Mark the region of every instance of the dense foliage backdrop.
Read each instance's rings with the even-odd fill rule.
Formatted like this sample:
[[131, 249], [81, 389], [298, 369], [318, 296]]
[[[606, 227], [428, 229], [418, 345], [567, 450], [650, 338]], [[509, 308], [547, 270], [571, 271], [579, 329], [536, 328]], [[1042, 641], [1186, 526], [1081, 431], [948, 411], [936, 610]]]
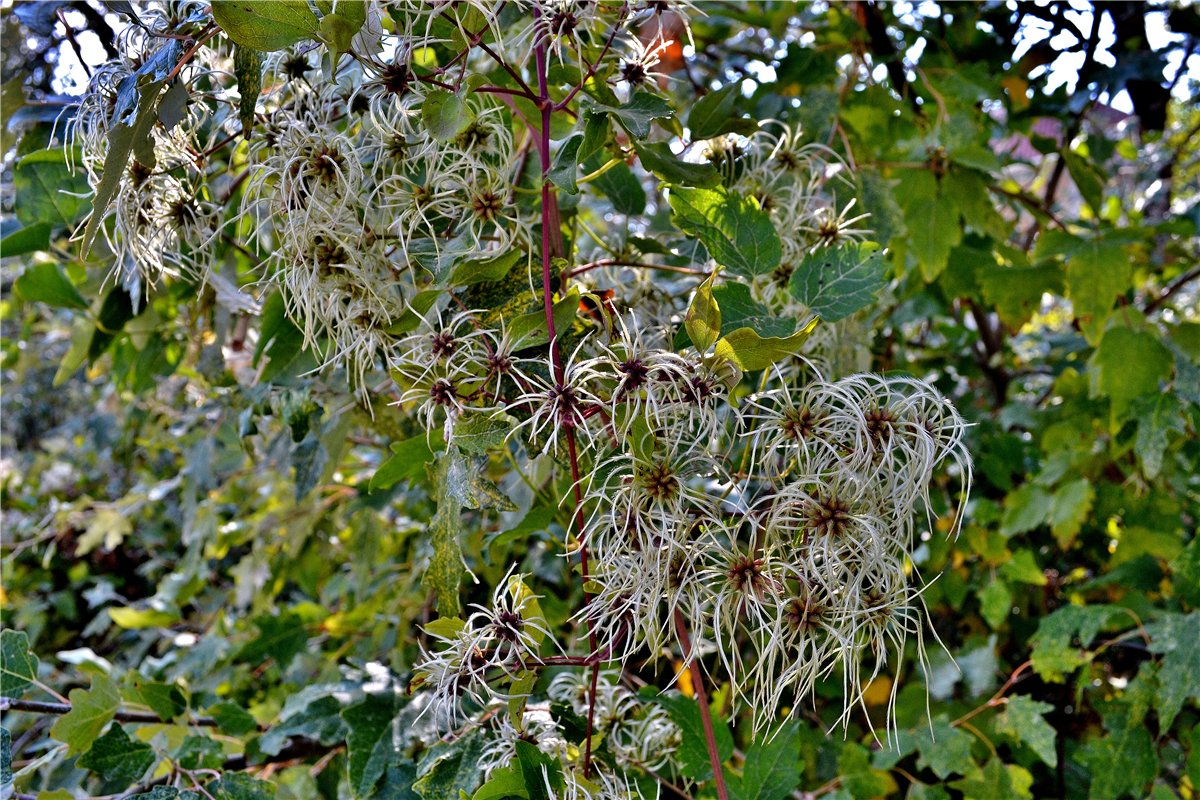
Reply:
[[[1134, 3], [428, 2], [91, 3], [6, 3], [3, 13], [3, 544], [0, 797], [540, 799], [549, 797], [922, 798], [1195, 798], [1200, 790], [1200, 123], [1197, 8]], [[755, 392], [780, 376], [818, 369], [829, 392], [937, 390], [969, 424], [939, 470], [888, 461], [915, 512], [899, 568], [911, 618], [882, 669], [814, 674], [799, 698], [777, 694], [752, 663], [774, 645], [735, 626], [757, 595], [732, 608], [725, 640], [694, 617], [664, 630], [616, 627], [587, 642], [586, 596], [612, 590], [611, 570], [580, 580], [575, 435], [592, 424], [528, 386], [554, 386], [579, 347], [604, 338], [617, 366], [651, 330], [667, 333], [656, 359], [765, 426], [772, 410]], [[472, 710], [427, 700], [441, 652], [475, 612], [525, 661]], [[447, 395], [420, 350], [443, 325], [492, 361], [449, 374], [518, 394], [505, 417], [482, 412], [481, 387]], [[712, 458], [740, 485], [788, 439], [751, 430]], [[612, 446], [628, 435], [636, 465], [664, 436], [619, 413], [612, 386]], [[589, 514], [623, 489], [606, 460], [583, 502]], [[634, 468], [632, 480], [666, 498], [677, 478]], [[739, 574], [751, 593], [775, 591], [751, 559]], [[319, 282], [350, 269], [369, 297]], [[352, 244], [330, 220], [357, 201]], [[834, 502], [818, 527], [835, 534], [845, 515]], [[801, 168], [810, 183], [780, 189], [774, 178]], [[421, 157], [422, 177], [379, 165]], [[710, 474], [681, 454], [680, 482]], [[792, 622], [802, 631], [820, 611], [807, 604]]]

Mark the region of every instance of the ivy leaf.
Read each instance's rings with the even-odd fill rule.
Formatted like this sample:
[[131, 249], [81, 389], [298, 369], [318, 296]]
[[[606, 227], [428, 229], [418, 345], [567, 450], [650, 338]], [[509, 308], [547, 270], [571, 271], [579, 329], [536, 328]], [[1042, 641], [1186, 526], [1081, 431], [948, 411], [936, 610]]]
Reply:
[[708, 139], [727, 133], [734, 132], [747, 134], [757, 130], [758, 125], [754, 120], [743, 118], [737, 113], [737, 102], [741, 95], [741, 82], [739, 81], [716, 91], [708, 93], [695, 102], [687, 116], [687, 125], [693, 141]]
[[964, 800], [1012, 800], [1031, 797], [1029, 789], [1032, 784], [1032, 777], [1028, 771], [1017, 765], [1006, 765], [997, 757], [993, 757], [982, 769], [976, 768], [965, 778], [952, 782], [948, 786], [961, 792]]
[[876, 294], [886, 283], [883, 254], [878, 245], [873, 243], [846, 243], [833, 248], [823, 248], [806, 256], [793, 272], [789, 282], [789, 288], [793, 296], [826, 321], [837, 321], [871, 304]]
[[688, 335], [697, 351], [703, 354], [714, 344], [720, 335], [722, 311], [714, 299], [712, 285], [716, 275], [715, 271], [696, 288], [684, 320], [684, 326]]
[[177, 751], [175, 759], [180, 767], [191, 770], [205, 769], [216, 770], [221, 768], [224, 762], [224, 753], [221, 744], [208, 736], [196, 735], [188, 735]]
[[1012, 592], [1004, 581], [995, 578], [977, 595], [980, 604], [981, 614], [985, 620], [993, 630], [998, 629], [1007, 620], [1013, 605], [1013, 599]]
[[595, 107], [594, 111], [606, 112], [614, 116], [627, 131], [636, 139], [643, 139], [650, 135], [652, 122], [656, 119], [664, 119], [673, 116], [674, 110], [671, 104], [665, 99], [644, 91], [635, 93], [629, 101], [619, 106], [599, 105]]
[[1167, 732], [1187, 699], [1200, 700], [1200, 611], [1193, 611], [1187, 615], [1173, 613], [1165, 614], [1158, 620], [1146, 627], [1151, 639], [1149, 650], [1163, 656], [1159, 673], [1159, 690], [1157, 696], [1157, 706], [1160, 719], [1160, 730]]
[[280, 50], [307, 39], [317, 39], [320, 28], [320, 22], [309, 6], [307, 0], [213, 0], [211, 4], [213, 18], [229, 38], [238, 45], [261, 51], [271, 51]]
[[674, 220], [681, 230], [700, 239], [713, 259], [739, 277], [750, 277], [769, 273], [778, 267], [781, 259], [781, 242], [769, 216], [753, 202], [722, 187], [712, 189], [672, 187], [668, 196]]
[[[1117, 800], [1127, 796], [1144, 797], [1146, 787], [1158, 773], [1158, 758], [1155, 745], [1150, 732], [1141, 722], [1133, 720], [1128, 708], [1118, 705], [1103, 717], [1107, 735], [1095, 737], [1084, 745], [1077, 757], [1090, 774], [1089, 800]], [[1191, 638], [1196, 639], [1194, 629]]]
[[1053, 727], [1045, 720], [1044, 714], [1054, 709], [1051, 704], [1035, 700], [1025, 696], [1018, 695], [1009, 697], [1005, 705], [1005, 710], [996, 718], [995, 727], [997, 732], [1010, 736], [1013, 740], [1028, 745], [1043, 762], [1052, 768], [1057, 767], [1056, 733]]
[[19, 698], [30, 684], [37, 680], [37, 675], [39, 662], [36, 656], [30, 651], [28, 637], [24, 631], [5, 629], [0, 632], [0, 695], [12, 698]]
[[953, 774], [965, 774], [975, 762], [971, 757], [971, 748], [974, 738], [969, 734], [952, 727], [946, 717], [940, 716], [932, 720], [932, 734], [928, 728], [921, 727], [914, 734], [919, 755], [918, 766], [930, 768], [937, 776], [943, 780]]
[[740, 328], [729, 333], [716, 342], [714, 353], [717, 358], [729, 359], [744, 371], [762, 370], [797, 353], [819, 322], [819, 318], [814, 317], [795, 334], [785, 337], [763, 337], [751, 328]]
[[259, 636], [242, 646], [235, 656], [236, 660], [257, 664], [268, 658], [273, 658], [281, 669], [286, 669], [296, 655], [307, 646], [308, 634], [303, 621], [296, 613], [285, 612], [278, 615], [264, 615], [254, 618], [253, 623], [259, 630]]
[[481, 414], [474, 414], [460, 420], [455, 427], [454, 442], [464, 453], [483, 454], [504, 441], [516, 422], [512, 417], [506, 414], [499, 417], [492, 417]]
[[437, 89], [430, 92], [421, 104], [421, 120], [432, 137], [439, 142], [448, 142], [453, 140], [474, 121], [474, 115], [464, 96], [441, 89]]
[[873, 768], [866, 749], [853, 742], [843, 745], [838, 761], [838, 773], [841, 777], [845, 788], [853, 798], [874, 798], [887, 796], [894, 785], [887, 773]]
[[[1090, 660], [1089, 655], [1083, 652], [1111, 618], [1120, 613], [1120, 609], [1113, 606], [1100, 604], [1087, 606], [1067, 605], [1040, 620], [1037, 631], [1031, 639], [1033, 649], [1030, 656], [1034, 669], [1045, 681], [1059, 684], [1066, 675]], [[1079, 645], [1072, 644], [1077, 637]]]
[[[680, 770], [683, 775], [698, 781], [704, 781], [712, 777], [712, 770], [702, 723], [700, 709], [695, 699], [679, 694], [668, 693], [653, 696], [654, 700], [666, 708], [668, 714], [681, 731], [682, 740], [678, 753], [681, 761]], [[733, 752], [733, 739], [728, 723], [723, 719], [714, 715], [713, 720], [714, 736], [720, 762], [728, 761]]]
[[235, 44], [234, 61], [234, 73], [239, 94], [239, 117], [242, 135], [249, 140], [254, 124], [257, 101], [262, 89], [262, 71], [263, 65], [261, 53], [257, 49]]
[[348, 774], [351, 791], [355, 797], [367, 797], [384, 772], [392, 753], [392, 723], [396, 715], [395, 698], [390, 692], [369, 696], [365, 701], [342, 711], [341, 716], [347, 727]]
[[56, 721], [49, 732], [52, 737], [68, 745], [68, 755], [76, 755], [86, 752], [98, 738], [102, 730], [113, 718], [119, 706], [120, 696], [116, 687], [106, 675], [94, 674], [91, 680], [90, 690], [75, 688], [68, 694], [71, 710]]
[[418, 766], [418, 778], [413, 785], [414, 790], [425, 800], [459, 800], [461, 793], [472, 794], [481, 784], [482, 774], [477, 765], [480, 756], [486, 747], [487, 739], [478, 731], [472, 731], [450, 744], [440, 745], [431, 749]]
[[685, 162], [679, 159], [665, 142], [635, 143], [635, 149], [643, 167], [666, 183], [679, 186], [688, 186], [710, 188], [715, 186], [721, 182], [721, 176], [711, 164]]
[[108, 794], [120, 792], [139, 780], [157, 760], [153, 749], [148, 743], [132, 740], [120, 725], [113, 725], [106, 733], [95, 741], [90, 750], [78, 759], [77, 766], [97, 773], [103, 781], [102, 792]]

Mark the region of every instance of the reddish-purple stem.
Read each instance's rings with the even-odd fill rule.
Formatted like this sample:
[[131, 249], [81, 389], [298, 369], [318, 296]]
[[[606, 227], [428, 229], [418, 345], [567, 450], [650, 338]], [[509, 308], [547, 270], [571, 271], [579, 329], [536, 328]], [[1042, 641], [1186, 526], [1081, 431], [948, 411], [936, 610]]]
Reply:
[[686, 622], [681, 611], [677, 608], [674, 613], [675, 626], [685, 660], [689, 665], [695, 697], [699, 707], [704, 735], [714, 779], [715, 786], [719, 800], [728, 800], [728, 793], [721, 758], [717, 747], [710, 709], [704, 685], [704, 677], [698, 658], [694, 656]]

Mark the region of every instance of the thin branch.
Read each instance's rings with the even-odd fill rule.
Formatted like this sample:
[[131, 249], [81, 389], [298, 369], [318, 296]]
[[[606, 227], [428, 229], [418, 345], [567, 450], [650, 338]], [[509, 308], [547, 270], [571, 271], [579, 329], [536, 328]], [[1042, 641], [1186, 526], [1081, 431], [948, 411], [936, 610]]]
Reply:
[[674, 620], [677, 633], [683, 653], [684, 662], [688, 662], [696, 701], [699, 707], [704, 734], [718, 800], [729, 800], [722, 762], [715, 739], [715, 734], [704, 684], [704, 676], [699, 662], [692, 649], [686, 621], [681, 611], [677, 608], [674, 613]]
[[692, 268], [633, 261], [621, 259], [611, 258], [609, 259], [602, 259], [582, 265], [566, 273], [565, 278], [572, 278], [593, 270], [610, 266], [645, 269], [650, 269], [690, 275], [705, 276], [709, 274], [706, 270]]
[[[55, 715], [64, 715], [70, 712], [73, 707], [68, 703], [56, 703], [24, 700], [8, 697], [0, 697], [0, 710]], [[160, 716], [152, 712], [117, 711], [113, 718], [119, 722], [146, 723], [160, 723], [164, 721]], [[196, 717], [189, 719], [189, 724], [205, 727], [217, 727], [217, 721], [208, 717]]]
[[1146, 305], [1143, 312], [1148, 315], [1156, 311], [1173, 296], [1181, 290], [1188, 283], [1200, 277], [1200, 265], [1186, 272], [1166, 287], [1161, 294]]

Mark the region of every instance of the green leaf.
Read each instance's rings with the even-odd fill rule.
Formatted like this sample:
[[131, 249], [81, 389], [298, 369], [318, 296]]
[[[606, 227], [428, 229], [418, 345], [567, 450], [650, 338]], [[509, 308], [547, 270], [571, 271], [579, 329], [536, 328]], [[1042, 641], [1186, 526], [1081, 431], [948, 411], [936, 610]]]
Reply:
[[269, 360], [261, 369], [259, 381], [269, 383], [276, 379], [287, 375], [286, 370], [292, 365], [303, 350], [303, 333], [287, 316], [283, 296], [278, 292], [274, 292], [266, 301], [262, 307], [259, 338], [255, 354], [255, 365], [261, 364], [264, 356]]
[[1042, 568], [1037, 565], [1032, 551], [1025, 549], [1018, 549], [1001, 567], [999, 573], [1013, 582], [1039, 586], [1047, 585], [1048, 580]]
[[1127, 709], [1118, 706], [1103, 717], [1108, 733], [1089, 740], [1078, 753], [1077, 758], [1090, 774], [1089, 800], [1117, 800], [1126, 796], [1145, 797], [1146, 786], [1157, 776], [1159, 764], [1155, 745], [1150, 732], [1144, 725], [1131, 719]]
[[443, 143], [452, 141], [474, 121], [474, 115], [465, 98], [458, 94], [441, 89], [435, 89], [428, 94], [421, 105], [421, 117], [423, 124], [434, 139]]
[[1089, 480], [1084, 477], [1064, 484], [1056, 489], [1050, 503], [1049, 521], [1053, 535], [1058, 543], [1060, 548], [1064, 550], [1070, 547], [1090, 513], [1095, 496], [1095, 492]]
[[277, 755], [287, 743], [288, 739], [293, 736], [302, 736], [308, 739], [331, 745], [344, 739], [346, 731], [346, 723], [341, 716], [342, 704], [335, 696], [327, 695], [318, 698], [307, 704], [302, 710], [287, 717], [278, 724], [273, 726], [259, 738], [259, 748], [266, 754]]
[[91, 679], [91, 688], [87, 690], [77, 688], [70, 691], [68, 698], [72, 709], [56, 721], [50, 730], [51, 737], [68, 745], [68, 755], [76, 755], [86, 752], [98, 738], [102, 730], [113, 718], [119, 706], [120, 696], [116, 687], [106, 675], [94, 674]]
[[671, 150], [669, 145], [663, 141], [652, 143], [636, 143], [635, 148], [643, 167], [666, 183], [678, 186], [687, 186], [712, 188], [721, 182], [721, 176], [713, 165], [705, 163], [691, 163], [680, 160]]
[[1066, 675], [1090, 660], [1090, 655], [1084, 651], [1100, 631], [1121, 610], [1113, 606], [1098, 604], [1088, 606], [1066, 605], [1040, 620], [1037, 631], [1031, 639], [1033, 649], [1030, 656], [1035, 672], [1048, 682], [1060, 683]]
[[[33, 151], [22, 158], [13, 169], [14, 214], [25, 227], [45, 223], [54, 228], [73, 225], [87, 210], [89, 203], [86, 197], [89, 187], [82, 168], [74, 170], [67, 164], [67, 155], [62, 147]], [[6, 249], [4, 255], [15, 255]]]
[[953, 198], [944, 193], [940, 193], [935, 198], [919, 198], [905, 208], [906, 226], [909, 232], [908, 247], [919, 263], [922, 275], [926, 282], [933, 282], [946, 268], [951, 250], [962, 241], [962, 229], [959, 223], [959, 209]]
[[609, 117], [604, 113], [592, 109], [585, 113], [585, 121], [582, 141], [577, 154], [578, 161], [583, 162], [600, 152], [606, 143], [610, 132]]
[[786, 800], [800, 783], [802, 763], [800, 757], [799, 722], [793, 721], [785, 724], [764, 742], [755, 742], [746, 748], [740, 796], [741, 800]]
[[982, 769], [975, 767], [965, 778], [949, 783], [950, 787], [961, 792], [964, 800], [1016, 800], [1030, 797], [1029, 788], [1032, 783], [1032, 776], [1024, 769], [1016, 765], [1006, 765], [997, 757], [993, 757]]
[[320, 22], [309, 6], [307, 0], [213, 0], [211, 4], [213, 18], [229, 38], [238, 45], [262, 51], [280, 50], [304, 40], [317, 38], [320, 28]]
[[740, 328], [748, 327], [753, 329], [763, 336], [786, 337], [796, 331], [798, 320], [788, 317], [780, 317], [776, 315], [752, 297], [749, 285], [741, 282], [727, 282], [713, 288], [712, 297], [721, 310], [721, 335], [727, 334]]
[[113, 725], [106, 733], [95, 741], [90, 750], [78, 759], [77, 766], [97, 773], [103, 781], [101, 791], [106, 794], [116, 793], [126, 789], [141, 778], [158, 760], [153, 749], [148, 743], [132, 740], [120, 725]]
[[1149, 651], [1163, 656], [1158, 676], [1159, 684], [1157, 703], [1161, 731], [1168, 731], [1187, 699], [1200, 700], [1200, 611], [1193, 611], [1188, 614], [1167, 613], [1146, 628], [1151, 638]]
[[815, 316], [796, 333], [786, 337], [762, 337], [751, 328], [741, 328], [733, 331], [718, 340], [714, 349], [715, 357], [722, 359], [727, 359], [746, 371], [762, 370], [797, 353], [802, 345], [817, 326], [820, 320]]
[[1159, 393], [1139, 398], [1135, 401], [1132, 412], [1137, 421], [1137, 431], [1134, 443], [1134, 450], [1141, 462], [1143, 472], [1147, 478], [1152, 480], [1158, 477], [1162, 469], [1165, 455], [1173, 433], [1183, 437], [1187, 429], [1184, 404], [1175, 393]]
[[501, 800], [512, 797], [529, 798], [529, 793], [526, 788], [524, 776], [519, 762], [514, 762], [505, 767], [493, 770], [485, 783], [471, 795], [471, 800]]
[[1051, 495], [1039, 485], [1029, 481], [1008, 494], [1004, 501], [1004, 512], [1000, 526], [1000, 532], [1007, 537], [1032, 530], [1045, 523], [1052, 509], [1053, 500]]
[[49, 249], [53, 226], [48, 222], [38, 222], [20, 228], [0, 239], [0, 252], [5, 258]]
[[[630, 216], [642, 214], [646, 206], [646, 194], [641, 182], [627, 165], [623, 161], [593, 180], [590, 185], [610, 200], [616, 212]], [[587, 172], [594, 172], [602, 165], [597, 157], [593, 156], [583, 163]]]
[[1063, 285], [1062, 272], [1057, 266], [1013, 267], [998, 265], [994, 267], [980, 269], [976, 273], [984, 298], [993, 306], [1005, 324], [1017, 328], [1024, 324], [1039, 307], [1044, 293], [1061, 293]]
[[275, 796], [275, 786], [269, 782], [257, 779], [245, 773], [237, 772], [230, 772], [222, 775], [220, 779], [209, 786], [208, 791], [215, 800], [272, 800]]
[[43, 302], [56, 307], [76, 309], [85, 309], [89, 306], [57, 263], [45, 262], [29, 266], [14, 283], [13, 288], [26, 302]]
[[455, 266], [448, 282], [457, 286], [462, 286], [485, 282], [498, 281], [505, 277], [514, 265], [524, 257], [525, 253], [520, 250], [514, 249], [494, 257], [485, 259], [472, 259], [460, 262]]
[[[82, 253], [86, 255], [121, 184], [121, 178], [132, 156], [149, 169], [156, 166], [152, 130], [158, 120], [158, 106], [167, 77], [184, 55], [182, 40], [169, 39], [133, 74], [124, 78], [117, 87], [117, 98], [108, 135], [108, 144], [99, 184], [95, 189], [91, 211], [82, 239]], [[261, 4], [242, 0], [238, 5], [252, 5], [256, 7], [268, 7], [284, 4], [269, 1]], [[216, 5], [225, 4], [217, 0]]]
[[[672, 720], [680, 729], [682, 740], [678, 751], [681, 774], [694, 780], [705, 781], [713, 776], [699, 708], [696, 700], [679, 694], [667, 693], [654, 696], [654, 700], [665, 707]], [[733, 739], [727, 722], [714, 714], [713, 718], [714, 736], [720, 761], [726, 762], [733, 754]]]
[[455, 427], [454, 442], [463, 452], [475, 454], [482, 454], [502, 443], [517, 421], [507, 414], [497, 417], [490, 417], [483, 414], [472, 414], [460, 420]]
[[189, 735], [184, 739], [175, 756], [175, 760], [179, 767], [190, 770], [208, 769], [213, 770], [219, 770], [224, 762], [224, 752], [220, 743], [210, 737], [199, 735]]
[[363, 27], [366, 18], [365, 1], [341, 0], [336, 13], [327, 14], [320, 19], [318, 38], [323, 42], [336, 54], [347, 53], [351, 48], [353, 39]]
[[872, 243], [847, 243], [831, 248], [823, 248], [807, 255], [794, 271], [789, 282], [789, 288], [793, 296], [826, 321], [837, 321], [873, 303], [876, 295], [886, 284], [886, 266], [879, 246]]
[[1125, 252], [1126, 237], [1118, 235], [1084, 238], [1058, 230], [1050, 230], [1041, 235], [1034, 255], [1041, 259], [1061, 256], [1066, 258], [1068, 292], [1078, 321], [1089, 343], [1095, 345], [1100, 338], [1115, 301], [1128, 290], [1132, 274], [1132, 262]]
[[749, 135], [759, 127], [754, 120], [742, 118], [737, 112], [737, 103], [741, 96], [741, 82], [737, 81], [719, 90], [706, 94], [693, 104], [687, 118], [687, 124], [691, 140], [696, 141], [712, 138], [726, 133], [735, 132]]
[[547, 178], [562, 191], [570, 195], [577, 195], [579, 191], [576, 180], [579, 160], [578, 156], [580, 148], [584, 138], [584, 134], [576, 133], [569, 138], [560, 146], [551, 169], [547, 173]]
[[263, 61], [260, 52], [253, 48], [235, 44], [234, 53], [234, 72], [239, 95], [239, 117], [243, 136], [249, 140], [254, 126], [257, 101], [261, 93]]
[[348, 775], [351, 792], [354, 797], [367, 797], [384, 772], [392, 752], [393, 722], [396, 715], [395, 698], [389, 691], [368, 697], [365, 701], [342, 711], [341, 716], [347, 727]]
[[401, 481], [411, 482], [422, 476], [425, 466], [433, 457], [435, 452], [444, 448], [444, 434], [440, 431], [434, 431], [427, 435], [420, 435], [391, 445], [392, 454], [374, 473], [368, 485], [368, 492], [385, 491]]
[[522, 776], [525, 789], [530, 800], [555, 800], [562, 795], [563, 781], [559, 761], [540, 751], [535, 744], [518, 739], [515, 744], [517, 763]]
[[887, 774], [872, 767], [866, 749], [854, 742], [849, 742], [842, 747], [837, 766], [843, 785], [853, 798], [872, 798], [883, 797], [888, 794], [891, 784]]
[[721, 329], [721, 309], [713, 298], [712, 284], [717, 274], [714, 270], [696, 289], [684, 320], [684, 326], [688, 335], [697, 351], [703, 354], [714, 344], [719, 337]]
[[1111, 425], [1114, 431], [1119, 428], [1134, 400], [1142, 396], [1159, 392], [1163, 381], [1171, 374], [1173, 360], [1170, 352], [1153, 332], [1133, 329], [1118, 325], [1107, 330], [1089, 361], [1090, 395], [1095, 396], [1108, 396], [1111, 403]]
[[129, 630], [137, 630], [154, 627], [166, 627], [178, 621], [180, 615], [156, 608], [128, 606], [124, 607], [111, 607], [107, 610], [110, 617], [119, 627]]
[[[508, 321], [508, 329], [517, 350], [549, 344], [550, 338], [544, 310], [539, 309], [527, 314], [520, 315]], [[553, 315], [556, 331], [560, 336], [568, 331], [579, 309], [580, 299], [578, 289], [573, 287], [566, 295], [553, 303]]]
[[769, 216], [753, 202], [722, 187], [711, 189], [673, 187], [668, 192], [674, 221], [683, 231], [700, 239], [713, 259], [739, 277], [749, 277], [770, 273], [779, 266], [781, 258], [781, 242]]
[[614, 116], [627, 131], [636, 139], [645, 139], [650, 133], [653, 120], [669, 118], [675, 113], [672, 104], [665, 99], [646, 92], [636, 92], [628, 102], [619, 106], [597, 105], [593, 111], [606, 112]]
[[460, 537], [463, 532], [463, 520], [461, 514], [463, 490], [462, 485], [466, 480], [467, 467], [457, 448], [451, 448], [437, 456], [432, 470], [437, 508], [429, 527], [429, 533], [433, 554], [423, 580], [424, 585], [436, 594], [439, 614], [452, 618], [459, 613], [459, 588], [464, 570]]
[[1010, 736], [1012, 740], [1028, 745], [1043, 762], [1052, 768], [1057, 767], [1056, 733], [1053, 727], [1045, 720], [1044, 715], [1054, 709], [1051, 704], [1034, 700], [1025, 696], [1018, 695], [1007, 698], [1004, 711], [996, 718], [995, 727], [996, 732]]
[[302, 618], [293, 612], [284, 612], [278, 615], [262, 615], [254, 618], [253, 623], [259, 630], [259, 635], [241, 647], [235, 655], [235, 660], [258, 664], [271, 657], [282, 669], [286, 669], [297, 654], [306, 648], [308, 640], [308, 634]]
[[148, 681], [140, 676], [134, 676], [132, 689], [126, 695], [131, 701], [140, 703], [148, 707], [163, 721], [172, 721], [187, 710], [188, 702], [182, 690], [174, 684]]
[[487, 744], [487, 738], [478, 731], [473, 731], [448, 744], [435, 746], [420, 763], [418, 769], [418, 779], [412, 786], [424, 800], [460, 800], [460, 793], [465, 793], [469, 796], [481, 785], [482, 773], [477, 766], [479, 758]]
[[913, 734], [919, 755], [918, 766], [927, 767], [936, 775], [943, 780], [953, 774], [966, 774], [974, 764], [971, 754], [971, 746], [974, 740], [973, 736], [950, 725], [949, 720], [943, 715], [932, 720], [932, 733], [928, 727], [921, 726]]
[[1007, 584], [1002, 580], [994, 579], [982, 590], [978, 593], [978, 597], [982, 616], [993, 630], [1000, 628], [1008, 618], [1013, 605], [1013, 595]]
[[213, 718], [222, 732], [232, 736], [242, 736], [253, 731], [257, 728], [257, 723], [254, 717], [242, 707], [230, 701], [224, 701], [211, 706], [206, 713]]
[[39, 660], [30, 650], [27, 634], [23, 631], [5, 629], [0, 632], [0, 695], [12, 698], [19, 698], [28, 686], [37, 680]]
[[1091, 208], [1094, 215], [1099, 215], [1102, 209], [1104, 184], [1105, 180], [1093, 163], [1075, 150], [1066, 150], [1062, 154], [1067, 170], [1083, 198]]

